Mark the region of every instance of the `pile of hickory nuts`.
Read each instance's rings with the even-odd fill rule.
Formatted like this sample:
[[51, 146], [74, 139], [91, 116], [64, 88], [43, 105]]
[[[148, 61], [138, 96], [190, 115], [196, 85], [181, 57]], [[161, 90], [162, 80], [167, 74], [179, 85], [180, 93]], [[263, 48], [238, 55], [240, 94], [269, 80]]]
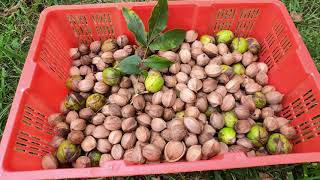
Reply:
[[296, 132], [287, 119], [276, 116], [282, 109], [283, 94], [277, 91], [274, 86], [268, 84], [268, 66], [262, 62], [258, 62], [259, 43], [253, 38], [235, 38], [233, 32], [226, 30], [219, 31], [215, 36], [203, 35], [198, 40], [198, 33], [192, 29], [186, 32], [185, 42], [180, 47], [169, 51], [150, 52], [175, 62], [170, 67], [159, 72], [150, 69], [147, 77], [140, 75], [124, 75], [116, 66], [121, 60], [133, 54], [144, 56], [146, 50], [135, 45], [128, 45], [129, 41], [126, 35], [119, 36], [116, 40], [110, 39], [103, 42], [97, 41], [92, 42], [89, 47], [83, 43], [77, 48], [70, 49], [70, 55], [73, 60], [73, 65], [70, 69], [70, 76], [65, 85], [71, 90], [61, 107], [61, 112], [52, 114], [48, 117], [48, 121], [54, 128], [55, 136], [50, 144], [57, 150], [43, 157], [42, 163], [43, 169], [52, 169], [60, 167], [71, 167], [80, 168], [96, 166], [103, 166], [107, 161], [116, 160], [123, 160], [129, 164], [134, 164], [205, 160], [226, 152], [243, 152], [250, 156], [290, 153], [292, 149], [291, 139], [295, 137]]

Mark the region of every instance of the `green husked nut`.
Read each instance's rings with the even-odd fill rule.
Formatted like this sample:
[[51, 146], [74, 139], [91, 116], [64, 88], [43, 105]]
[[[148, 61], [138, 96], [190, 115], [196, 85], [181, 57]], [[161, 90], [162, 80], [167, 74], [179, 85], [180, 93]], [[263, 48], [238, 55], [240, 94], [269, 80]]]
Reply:
[[66, 99], [64, 103], [65, 108], [69, 110], [73, 110], [77, 111], [84, 107], [85, 105], [85, 100], [80, 94], [76, 93], [72, 93], [74, 92], [70, 93], [69, 94]]
[[158, 72], [150, 72], [147, 77], [145, 81], [145, 87], [148, 92], [155, 93], [161, 90], [164, 84], [164, 80], [160, 73]]
[[184, 111], [179, 111], [181, 112], [177, 112], [175, 116], [177, 118], [184, 118], [184, 113], [185, 115]]
[[224, 112], [222, 113], [224, 120], [226, 128], [227, 127], [233, 128], [234, 127], [238, 120], [238, 119], [234, 111], [226, 111], [228, 112]]
[[118, 46], [116, 40], [112, 39], [106, 39], [108, 40], [104, 41], [101, 47], [101, 50], [104, 52], [109, 52], [109, 51], [113, 52], [117, 50], [118, 48]]
[[232, 49], [240, 53], [245, 53], [248, 49], [248, 41], [246, 39], [242, 38], [237, 38], [233, 39], [231, 46]]
[[259, 124], [256, 124], [252, 126], [250, 130], [247, 134], [247, 138], [252, 142], [255, 147], [262, 147], [267, 143], [268, 137], [268, 133], [266, 129]]
[[229, 44], [234, 38], [234, 33], [232, 31], [228, 30], [221, 30], [223, 31], [219, 31], [216, 36], [217, 36], [217, 41], [218, 43], [222, 43]]
[[267, 102], [266, 99], [265, 95], [264, 94], [260, 92], [256, 92], [254, 96], [253, 95], [253, 99], [257, 108], [261, 109], [265, 107]]
[[121, 72], [117, 69], [110, 67], [104, 70], [102, 74], [103, 82], [107, 84], [108, 85], [112, 86], [116, 85], [120, 82], [121, 76]]
[[215, 40], [213, 36], [207, 35], [203, 35], [200, 37], [200, 42], [201, 40], [202, 44], [206, 45], [205, 44], [211, 43], [215, 43]]
[[221, 73], [222, 73], [228, 76], [229, 77], [231, 77], [234, 73], [234, 71], [232, 67], [227, 65], [220, 65]]
[[249, 38], [246, 39], [248, 43], [248, 49], [251, 53], [255, 54], [259, 54], [258, 53], [261, 47], [260, 46], [259, 42], [254, 38], [249, 37]]
[[243, 63], [237, 63], [232, 66], [233, 68], [234, 73], [240, 75], [244, 75], [245, 73], [245, 69], [246, 71], [245, 67], [241, 64]]
[[267, 150], [272, 154], [287, 154], [291, 152], [292, 150], [292, 145], [288, 139], [283, 134], [277, 133], [273, 133], [269, 138], [267, 144]]
[[95, 167], [99, 166], [99, 164], [101, 157], [102, 154], [97, 150], [92, 150], [94, 151], [89, 152], [88, 157], [90, 158], [91, 162], [91, 166]]
[[94, 111], [99, 111], [105, 104], [106, 103], [106, 99], [104, 95], [97, 93], [91, 95], [87, 98], [86, 103], [86, 107], [88, 107], [92, 109]]
[[56, 153], [56, 156], [60, 163], [69, 163], [73, 162], [79, 157], [81, 153], [81, 149], [79, 145], [75, 145], [73, 144], [68, 140], [64, 140], [59, 146]]
[[74, 79], [75, 80], [79, 81], [83, 79], [82, 78], [80, 75], [74, 75], [76, 76], [72, 76], [67, 79], [65, 83], [66, 87], [71, 90], [73, 90], [73, 86], [74, 88], [73, 83]]
[[222, 142], [229, 145], [234, 144], [236, 140], [236, 131], [232, 128], [228, 127], [224, 127], [226, 128], [221, 129], [218, 134], [218, 139]]

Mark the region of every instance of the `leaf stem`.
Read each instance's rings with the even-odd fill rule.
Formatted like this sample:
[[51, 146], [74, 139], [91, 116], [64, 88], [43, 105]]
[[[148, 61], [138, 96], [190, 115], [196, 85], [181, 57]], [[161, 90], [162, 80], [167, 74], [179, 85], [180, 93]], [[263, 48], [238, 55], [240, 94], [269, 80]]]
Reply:
[[143, 57], [142, 61], [146, 58], [148, 50], [149, 50], [149, 46], [147, 46]]

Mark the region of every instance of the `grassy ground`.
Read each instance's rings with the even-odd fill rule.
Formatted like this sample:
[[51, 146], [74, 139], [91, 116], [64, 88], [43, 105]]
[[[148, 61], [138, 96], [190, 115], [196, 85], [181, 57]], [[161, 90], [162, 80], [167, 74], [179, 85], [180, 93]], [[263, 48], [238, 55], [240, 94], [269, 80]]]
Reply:
[[[37, 20], [40, 12], [47, 6], [62, 4], [70, 4], [112, 2], [112, 0], [107, 1], [105, 0], [2, 0], [0, 3], [0, 88], [0, 138], [2, 134], [13, 97], [26, 55], [30, 45]], [[313, 176], [313, 179], [320, 179], [320, 174], [318, 173], [317, 178], [315, 173], [320, 170], [319, 164], [305, 164], [303, 165], [297, 165], [255, 168], [235, 170], [217, 171], [213, 171], [198, 173], [186, 173], [174, 175], [161, 175], [161, 179], [238, 179], [256, 179], [263, 173], [278, 179], [289, 179], [304, 178], [308, 179]], [[283, 0], [290, 12], [295, 12], [302, 13], [303, 17], [302, 21], [296, 23], [296, 24], [319, 70], [320, 68], [320, 5], [317, 0]], [[143, 179], [154, 179], [154, 176], [144, 176]]]

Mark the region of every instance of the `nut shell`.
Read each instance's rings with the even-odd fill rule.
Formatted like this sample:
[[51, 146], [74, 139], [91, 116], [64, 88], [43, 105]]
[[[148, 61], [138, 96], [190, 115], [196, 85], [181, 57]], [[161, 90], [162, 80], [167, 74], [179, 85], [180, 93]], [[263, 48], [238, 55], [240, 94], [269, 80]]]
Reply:
[[186, 151], [186, 147], [184, 143], [183, 142], [175, 141], [169, 141], [166, 145], [164, 151], [165, 160], [169, 162], [175, 162], [181, 159], [184, 155]]

